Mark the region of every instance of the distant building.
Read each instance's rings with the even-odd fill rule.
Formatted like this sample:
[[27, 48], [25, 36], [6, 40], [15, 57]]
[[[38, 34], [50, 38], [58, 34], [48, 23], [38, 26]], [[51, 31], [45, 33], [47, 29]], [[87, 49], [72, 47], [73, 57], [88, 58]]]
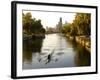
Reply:
[[65, 21], [65, 25], [66, 24], [69, 22]]
[[55, 31], [56, 33], [55, 28], [50, 27], [46, 26], [46, 33], [55, 33]]
[[62, 25], [62, 20], [61, 16], [57, 25], [56, 25], [58, 33], [59, 32], [60, 32]]
[[46, 26], [46, 30], [47, 32], [49, 28], [47, 27], [49, 26]]

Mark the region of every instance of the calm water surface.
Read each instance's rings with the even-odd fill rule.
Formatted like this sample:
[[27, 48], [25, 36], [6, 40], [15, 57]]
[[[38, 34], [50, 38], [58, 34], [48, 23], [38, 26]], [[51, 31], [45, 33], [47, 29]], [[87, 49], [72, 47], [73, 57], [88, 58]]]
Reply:
[[90, 60], [91, 62], [90, 55], [91, 57], [90, 52], [89, 52], [83, 47], [77, 44], [76, 43], [75, 41], [71, 41], [68, 39], [58, 34], [50, 34], [46, 35], [44, 39], [38, 38], [32, 39], [27, 41], [23, 41], [23, 69], [32, 69], [47, 68], [54, 68], [69, 67], [73, 67], [86, 66], [90, 66]]

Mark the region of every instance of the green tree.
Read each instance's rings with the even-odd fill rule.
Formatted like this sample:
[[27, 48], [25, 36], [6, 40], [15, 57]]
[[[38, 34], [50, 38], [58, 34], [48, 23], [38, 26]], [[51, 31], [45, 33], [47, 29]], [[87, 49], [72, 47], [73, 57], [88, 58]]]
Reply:
[[41, 25], [41, 20], [39, 19], [40, 20], [36, 20], [36, 18], [32, 18], [32, 17], [31, 13], [28, 13], [24, 14], [23, 12], [22, 16], [23, 24], [23, 29], [24, 33], [28, 35], [29, 34], [45, 34], [45, 28], [44, 30], [42, 23]]
[[81, 35], [90, 35], [91, 25], [90, 26], [91, 22], [91, 15], [87, 13], [77, 13], [75, 19], [73, 23], [74, 23], [78, 30], [78, 34]]
[[63, 34], [64, 33], [72, 36], [80, 35], [84, 35], [89, 36], [91, 32], [91, 14], [87, 13], [77, 13], [74, 20], [73, 19], [73, 23], [71, 25], [70, 23], [64, 24], [61, 30]]
[[71, 24], [67, 23], [68, 24], [64, 24], [61, 29], [61, 32], [65, 34], [70, 34], [71, 28]]
[[23, 29], [26, 33], [30, 33], [30, 27], [32, 23], [32, 17], [31, 13], [28, 13], [24, 14], [24, 12], [22, 17], [23, 23]]

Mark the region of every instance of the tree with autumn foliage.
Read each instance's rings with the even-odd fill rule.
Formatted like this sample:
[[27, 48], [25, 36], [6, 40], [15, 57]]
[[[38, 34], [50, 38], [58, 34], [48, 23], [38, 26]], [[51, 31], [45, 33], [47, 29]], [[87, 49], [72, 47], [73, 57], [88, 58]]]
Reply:
[[92, 34], [90, 34], [91, 32], [91, 14], [87, 13], [77, 13], [74, 20], [73, 19], [73, 23], [70, 23], [64, 24], [61, 31], [63, 32], [61, 33], [65, 33], [71, 35], [71, 36], [84, 35], [88, 36]]
[[74, 26], [76, 27], [78, 32], [76, 33], [79, 35], [90, 35], [91, 31], [91, 15], [88, 13], [77, 13], [74, 21], [73, 22]]

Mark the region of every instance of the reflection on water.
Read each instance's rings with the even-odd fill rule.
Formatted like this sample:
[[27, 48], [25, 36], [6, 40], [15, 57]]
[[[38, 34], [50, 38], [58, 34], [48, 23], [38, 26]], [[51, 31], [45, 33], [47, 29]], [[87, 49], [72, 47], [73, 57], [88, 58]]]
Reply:
[[68, 38], [67, 41], [68, 42], [72, 45], [73, 49], [77, 54], [75, 56], [75, 62], [76, 66], [90, 66], [91, 64], [91, 57], [90, 52], [85, 49], [85, 47], [83, 47], [80, 45], [75, 42], [77, 41], [70, 41]]
[[23, 42], [23, 69], [32, 69], [47, 68], [53, 68], [68, 67], [86, 66], [90, 66], [91, 56], [90, 57], [90, 52], [89, 52], [83, 47], [79, 45], [74, 41], [71, 41], [68, 39], [59, 35], [60, 34], [48, 34], [44, 39], [42, 38], [37, 38], [24, 41]]

